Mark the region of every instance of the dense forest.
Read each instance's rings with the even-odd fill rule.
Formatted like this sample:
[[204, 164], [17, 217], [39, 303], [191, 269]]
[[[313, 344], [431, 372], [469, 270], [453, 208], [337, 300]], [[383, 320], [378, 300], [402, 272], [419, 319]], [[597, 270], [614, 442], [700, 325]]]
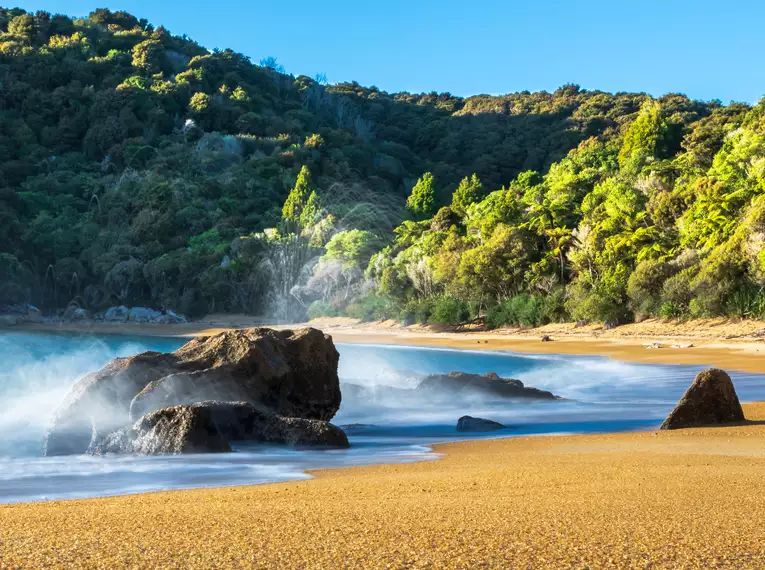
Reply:
[[567, 85], [556, 91], [462, 98], [447, 94], [392, 94], [351, 83], [329, 85], [323, 77], [289, 76], [273, 57], [254, 64], [245, 56], [228, 50], [212, 51], [121, 11], [97, 10], [84, 19], [0, 8], [0, 304], [31, 303], [54, 315], [73, 305], [97, 312], [115, 304], [144, 305], [196, 315], [212, 312], [242, 312], [285, 321], [330, 314], [454, 324], [480, 318], [489, 326], [531, 325], [560, 320], [618, 323], [648, 317], [765, 316], [765, 105], [693, 101], [682, 95], [610, 94]]

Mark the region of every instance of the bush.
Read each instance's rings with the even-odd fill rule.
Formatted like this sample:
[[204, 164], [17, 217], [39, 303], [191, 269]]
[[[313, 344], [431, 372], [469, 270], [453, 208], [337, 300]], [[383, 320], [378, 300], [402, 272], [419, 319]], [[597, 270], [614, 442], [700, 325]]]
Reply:
[[646, 315], [655, 315], [662, 305], [660, 298], [663, 284], [670, 275], [671, 269], [668, 264], [652, 260], [640, 262], [630, 277], [627, 286], [627, 294], [631, 310], [637, 314]]
[[671, 301], [665, 301], [661, 306], [659, 311], [659, 315], [664, 318], [675, 319], [683, 317], [686, 311], [686, 308], [679, 304]]
[[466, 321], [470, 318], [470, 308], [468, 304], [463, 301], [449, 295], [444, 295], [434, 300], [432, 313], [430, 317], [429, 322], [448, 325], [457, 325]]
[[743, 318], [762, 318], [765, 314], [765, 291], [752, 285], [747, 284], [736, 290], [727, 297], [725, 304], [725, 311], [728, 316]]
[[539, 326], [561, 318], [565, 315], [562, 304], [563, 289], [554, 291], [548, 298], [535, 295], [523, 294], [513, 297], [488, 310], [486, 316], [486, 326], [491, 329], [509, 325], [529, 327]]
[[308, 316], [309, 320], [324, 317], [334, 317], [339, 315], [338, 311], [329, 304], [322, 301], [315, 301], [308, 306]]
[[629, 312], [624, 301], [613, 294], [609, 293], [604, 285], [600, 284], [593, 286], [587, 283], [573, 283], [568, 290], [568, 297], [565, 303], [565, 308], [574, 320], [586, 322], [603, 322], [622, 323], [628, 320]]
[[400, 313], [399, 318], [406, 324], [416, 323], [423, 324], [427, 323], [430, 319], [432, 312], [432, 299], [409, 299]]
[[371, 293], [361, 297], [347, 307], [345, 312], [348, 316], [358, 319], [363, 322], [389, 319], [395, 317], [395, 310], [393, 305], [389, 299]]

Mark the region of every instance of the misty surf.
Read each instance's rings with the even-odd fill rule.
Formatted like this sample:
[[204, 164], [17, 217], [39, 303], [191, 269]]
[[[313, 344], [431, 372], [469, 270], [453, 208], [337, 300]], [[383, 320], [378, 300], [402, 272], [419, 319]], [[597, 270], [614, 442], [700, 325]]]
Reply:
[[[552, 355], [528, 355], [506, 352], [471, 351], [384, 345], [338, 344], [343, 403], [333, 423], [345, 427], [352, 447], [347, 450], [307, 449], [240, 443], [228, 454], [148, 457], [41, 457], [40, 448], [46, 424], [74, 381], [119, 356], [129, 356], [147, 350], [172, 351], [186, 342], [178, 338], [9, 332], [0, 334], [0, 356], [4, 365], [0, 373], [0, 503], [90, 497], [185, 488], [253, 484], [308, 478], [306, 470], [378, 463], [421, 461], [439, 457], [430, 450], [434, 443], [486, 437], [601, 432], [656, 429], [702, 366], [671, 366], [632, 364], [596, 357]], [[547, 390], [565, 399], [557, 401], [516, 401], [479, 394], [423, 393], [415, 389], [424, 375], [455, 371], [482, 374], [493, 372], [504, 378], [519, 378], [526, 386]], [[742, 401], [765, 399], [765, 386], [760, 375], [733, 372], [732, 376]], [[491, 419], [508, 427], [498, 432], [464, 434], [456, 430], [457, 419], [465, 415]]]

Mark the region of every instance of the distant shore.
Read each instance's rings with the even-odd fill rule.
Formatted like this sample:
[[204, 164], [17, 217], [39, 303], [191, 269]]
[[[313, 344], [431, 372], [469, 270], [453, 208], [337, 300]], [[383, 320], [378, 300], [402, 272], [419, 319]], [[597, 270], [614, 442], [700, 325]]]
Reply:
[[556, 568], [765, 568], [765, 404], [744, 405], [748, 425], [660, 432], [510, 438], [436, 445], [436, 451], [445, 454], [442, 460], [318, 471], [314, 480], [254, 486], [167, 492], [109, 498], [0, 506], [0, 567], [167, 568]]
[[[336, 318], [315, 320], [307, 324], [295, 324], [288, 327], [314, 326], [323, 330], [339, 342], [407, 345], [479, 350], [502, 350], [529, 353], [600, 355], [624, 361], [660, 364], [685, 364], [706, 365], [748, 372], [765, 373], [765, 321], [712, 319], [676, 323], [652, 320], [605, 330], [600, 324], [578, 327], [573, 324], [554, 324], [530, 330], [506, 329], [485, 332], [471, 331], [460, 332], [440, 331], [421, 326], [404, 327], [394, 322], [360, 323], [351, 319]], [[75, 323], [19, 325], [5, 330], [141, 335], [151, 336], [190, 337], [214, 334], [225, 330], [255, 326], [267, 326], [251, 317], [242, 315], [212, 315], [193, 323], [169, 325], [122, 323], [79, 324]], [[553, 342], [541, 342], [542, 336], [549, 336]]]

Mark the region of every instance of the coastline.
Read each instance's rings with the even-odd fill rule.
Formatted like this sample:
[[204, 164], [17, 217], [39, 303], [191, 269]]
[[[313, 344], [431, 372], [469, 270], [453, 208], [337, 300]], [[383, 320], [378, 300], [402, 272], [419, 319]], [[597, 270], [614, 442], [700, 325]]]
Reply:
[[346, 468], [315, 472], [312, 480], [254, 486], [165, 492], [107, 498], [0, 506], [0, 567], [138, 567], [253, 568], [412, 568], [709, 567], [762, 568], [765, 562], [765, 403], [745, 404], [746, 425], [673, 431], [566, 436], [520, 437], [436, 445], [439, 461]]
[[[0, 567], [281, 568], [415, 568], [708, 567], [765, 568], [765, 402], [744, 404], [747, 424], [669, 432], [644, 431], [600, 434], [527, 436], [446, 443], [432, 446], [438, 460], [309, 471], [313, 479], [247, 486], [192, 489], [88, 499], [0, 505]], [[337, 319], [310, 323], [332, 335], [336, 341], [538, 353], [597, 354], [637, 362], [714, 365], [732, 370], [765, 371], [765, 344], [733, 323], [697, 328], [695, 332], [682, 329], [634, 329], [607, 331], [561, 324], [530, 331], [440, 332], [388, 323], [361, 324]], [[11, 330], [190, 337], [256, 324], [228, 318], [184, 325], [21, 326]], [[646, 349], [645, 342], [664, 342], [664, 349]], [[671, 344], [689, 342], [694, 348], [671, 348]], [[553, 342], [540, 342], [543, 334], [553, 336]]]
[[[765, 373], [765, 321], [733, 321], [725, 319], [712, 319], [682, 323], [669, 323], [657, 320], [625, 325], [607, 331], [597, 324], [578, 328], [572, 324], [555, 324], [529, 330], [507, 329], [484, 332], [474, 331], [458, 332], [438, 331], [422, 326], [404, 327], [393, 322], [360, 323], [351, 319], [338, 318], [316, 320], [306, 324], [295, 324], [288, 327], [314, 326], [321, 329], [339, 342], [424, 346], [468, 350], [499, 350], [525, 353], [597, 355], [624, 361], [651, 364], [694, 364], [755, 373]], [[264, 325], [251, 317], [240, 315], [213, 315], [194, 323], [171, 325], [125, 323], [121, 324], [26, 324], [4, 330], [183, 337], [189, 338], [214, 334], [230, 329]], [[543, 335], [551, 336], [553, 342], [540, 342]], [[661, 343], [661, 348], [646, 348], [652, 343]], [[689, 344], [692, 348], [674, 348]]]

